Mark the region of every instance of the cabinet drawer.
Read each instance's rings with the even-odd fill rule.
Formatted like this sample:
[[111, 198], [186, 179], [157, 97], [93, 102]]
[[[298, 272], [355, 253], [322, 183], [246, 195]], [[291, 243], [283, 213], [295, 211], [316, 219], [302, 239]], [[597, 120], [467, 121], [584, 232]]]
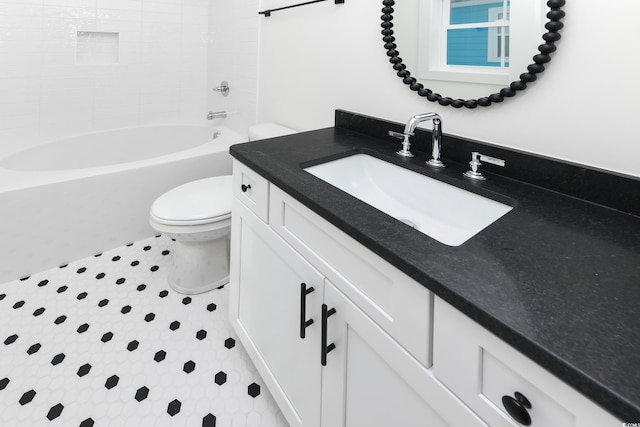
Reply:
[[[524, 356], [454, 308], [439, 298], [435, 298], [434, 311], [434, 342], [433, 371], [437, 377], [490, 425], [497, 427], [514, 427], [524, 425], [536, 427], [590, 427], [622, 425], [619, 421], [582, 395]], [[513, 408], [510, 415], [503, 402], [503, 396]]]
[[310, 262], [362, 310], [425, 366], [431, 366], [431, 327], [433, 296], [430, 291], [401, 272], [381, 258], [329, 223], [271, 183], [270, 190], [270, 227]]
[[233, 194], [240, 200], [264, 222], [268, 224], [269, 194], [269, 182], [245, 165], [234, 159], [233, 164]]

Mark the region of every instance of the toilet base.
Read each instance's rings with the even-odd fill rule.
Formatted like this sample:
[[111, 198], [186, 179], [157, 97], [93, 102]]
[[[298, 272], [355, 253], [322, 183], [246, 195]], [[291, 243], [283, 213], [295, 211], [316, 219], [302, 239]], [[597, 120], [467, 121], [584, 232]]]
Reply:
[[216, 282], [208, 284], [205, 284], [201, 287], [195, 289], [191, 287], [182, 287], [177, 283], [169, 279], [168, 282], [171, 288], [175, 291], [181, 294], [190, 295], [198, 294], [207, 292], [225, 285], [229, 283], [229, 276], [227, 275], [226, 277]]
[[168, 282], [171, 288], [180, 294], [197, 294], [206, 292], [229, 283], [229, 235], [212, 240], [202, 241], [188, 241], [176, 240], [172, 255], [172, 259], [168, 277]]

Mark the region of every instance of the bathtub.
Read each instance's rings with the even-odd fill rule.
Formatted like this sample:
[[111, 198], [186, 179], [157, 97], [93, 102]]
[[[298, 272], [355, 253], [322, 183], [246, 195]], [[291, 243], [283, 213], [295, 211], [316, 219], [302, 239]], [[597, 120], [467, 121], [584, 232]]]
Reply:
[[0, 160], [0, 283], [19, 278], [154, 235], [148, 223], [149, 207], [157, 197], [171, 188], [192, 180], [231, 173], [230, 145], [246, 141], [244, 136], [228, 128], [191, 125], [159, 125], [137, 127], [80, 135], [52, 141], [8, 155]]

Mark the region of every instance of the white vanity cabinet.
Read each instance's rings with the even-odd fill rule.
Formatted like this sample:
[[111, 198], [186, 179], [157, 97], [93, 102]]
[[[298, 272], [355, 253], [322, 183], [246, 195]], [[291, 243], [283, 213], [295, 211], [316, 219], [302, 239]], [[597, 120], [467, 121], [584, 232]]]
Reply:
[[[622, 420], [618, 420], [551, 374], [444, 301], [436, 297], [434, 313], [434, 374], [457, 395], [488, 424], [494, 427], [517, 427], [522, 425], [536, 427], [602, 427], [623, 425]], [[505, 405], [511, 406], [510, 412]]]
[[[396, 269], [236, 160], [234, 164], [234, 191], [231, 257], [230, 320], [240, 339], [291, 426], [315, 427], [462, 426], [478, 427], [487, 426], [453, 394], [435, 378], [431, 369], [432, 293]], [[260, 201], [269, 201], [267, 210]], [[261, 190], [267, 194], [250, 194]]]
[[448, 304], [290, 196], [239, 162], [235, 160], [231, 256], [230, 317], [232, 325], [289, 423], [293, 427], [387, 427], [391, 426], [514, 427], [530, 425], [534, 427], [597, 427], [623, 425], [618, 420]]

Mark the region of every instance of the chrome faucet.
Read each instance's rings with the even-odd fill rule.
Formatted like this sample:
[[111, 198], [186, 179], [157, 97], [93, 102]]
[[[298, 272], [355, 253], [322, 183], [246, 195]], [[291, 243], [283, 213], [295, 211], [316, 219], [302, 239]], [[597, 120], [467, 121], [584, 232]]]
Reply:
[[440, 159], [441, 155], [442, 127], [442, 122], [441, 118], [438, 114], [431, 112], [427, 113], [419, 114], [410, 118], [408, 122], [406, 123], [404, 131], [401, 133], [390, 131], [388, 135], [403, 139], [403, 148], [396, 154], [402, 157], [413, 157], [413, 155], [410, 151], [409, 137], [414, 135], [415, 130], [419, 123], [429, 120], [433, 120], [432, 141], [432, 158], [426, 162], [426, 164], [435, 167], [444, 167], [444, 165]]
[[207, 115], [207, 120], [212, 120], [218, 118], [226, 118], [227, 116], [227, 112], [225, 111], [219, 111], [215, 112], [209, 112]]

